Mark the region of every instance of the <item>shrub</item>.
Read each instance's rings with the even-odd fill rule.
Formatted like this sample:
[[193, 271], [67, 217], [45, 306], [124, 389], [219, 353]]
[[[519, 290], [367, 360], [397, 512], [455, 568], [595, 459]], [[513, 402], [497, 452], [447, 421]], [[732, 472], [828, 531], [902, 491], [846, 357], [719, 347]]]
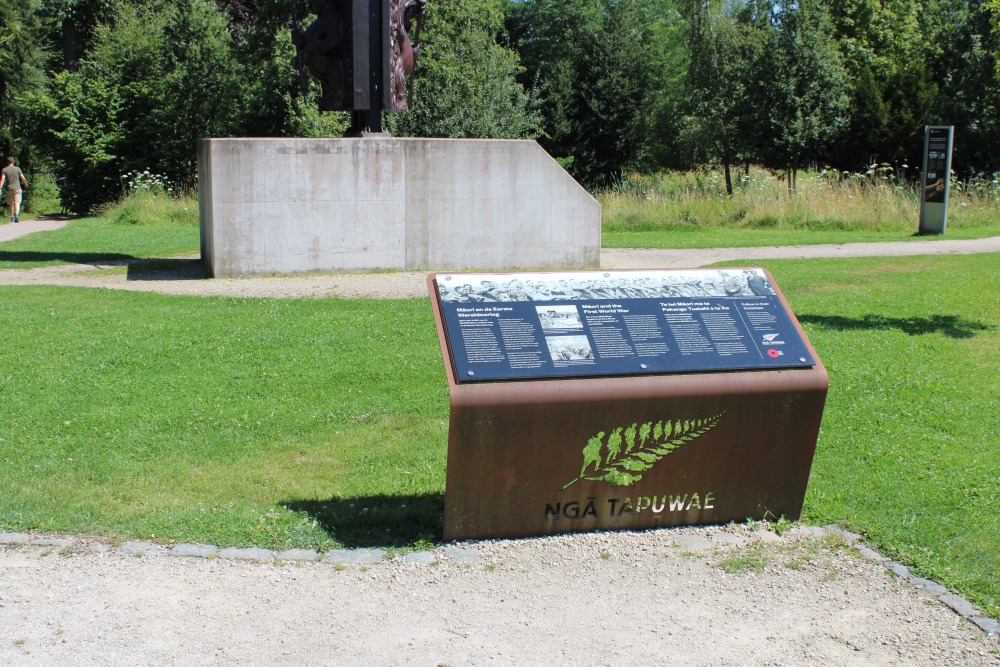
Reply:
[[35, 214], [54, 213], [63, 211], [60, 201], [60, 195], [58, 186], [54, 177], [48, 171], [37, 171], [30, 175], [29, 188], [25, 189], [22, 208], [26, 212]]

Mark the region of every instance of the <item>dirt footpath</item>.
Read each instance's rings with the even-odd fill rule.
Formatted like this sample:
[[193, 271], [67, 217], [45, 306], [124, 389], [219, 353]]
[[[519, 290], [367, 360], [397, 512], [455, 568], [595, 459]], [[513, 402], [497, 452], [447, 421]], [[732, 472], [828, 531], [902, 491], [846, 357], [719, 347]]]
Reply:
[[[355, 273], [232, 279], [210, 279], [197, 257], [156, 260], [154, 269], [143, 269], [143, 261], [116, 262], [0, 270], [0, 284], [76, 286], [144, 291], [183, 295], [285, 298], [409, 298], [427, 296], [426, 272]], [[600, 266], [605, 269], [655, 269], [694, 268], [724, 261], [746, 261], [750, 263], [766, 259], [782, 259], [984, 253], [1000, 251], [1000, 236], [975, 240], [929, 240], [831, 245], [675, 250], [647, 249], [602, 249]], [[63, 223], [52, 221], [30, 221], [26, 223], [0, 225], [0, 242], [7, 240], [4, 236], [12, 227], [20, 235], [34, 231], [45, 231]]]
[[766, 530], [731, 526], [658, 530], [642, 533], [607, 533], [467, 544], [462, 558], [449, 558], [440, 549], [417, 563], [399, 557], [373, 564], [251, 562], [237, 559], [125, 555], [97, 544], [80, 544], [64, 550], [30, 545], [0, 550], [0, 664], [64, 666], [97, 665], [595, 665], [913, 665], [998, 667], [1000, 645], [927, 593], [890, 574], [883, 565], [862, 556], [836, 535], [811, 528], [795, 528], [780, 537]]

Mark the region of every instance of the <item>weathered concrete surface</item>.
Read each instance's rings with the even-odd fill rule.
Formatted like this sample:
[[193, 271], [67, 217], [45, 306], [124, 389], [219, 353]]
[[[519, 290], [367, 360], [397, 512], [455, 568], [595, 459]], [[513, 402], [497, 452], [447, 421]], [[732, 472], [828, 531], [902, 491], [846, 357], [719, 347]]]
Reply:
[[199, 177], [203, 260], [215, 277], [367, 270], [552, 269], [598, 267], [600, 258], [600, 205], [533, 141], [367, 137], [362, 139], [206, 139], [199, 142]]

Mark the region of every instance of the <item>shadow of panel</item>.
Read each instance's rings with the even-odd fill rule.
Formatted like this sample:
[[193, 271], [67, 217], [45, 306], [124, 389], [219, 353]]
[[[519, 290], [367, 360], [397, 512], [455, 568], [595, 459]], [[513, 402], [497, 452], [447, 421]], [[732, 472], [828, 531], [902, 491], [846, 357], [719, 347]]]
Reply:
[[290, 501], [281, 504], [289, 510], [306, 513], [317, 521], [328, 534], [346, 548], [397, 547], [411, 546], [420, 539], [438, 542], [442, 539], [444, 494], [423, 494], [419, 495], [370, 496]]
[[798, 314], [797, 317], [801, 324], [810, 324], [839, 331], [858, 330], [882, 330], [895, 329], [913, 336], [934, 333], [939, 333], [951, 338], [973, 338], [978, 332], [990, 331], [993, 327], [984, 323], [954, 315], [934, 315], [926, 317], [897, 318], [871, 314], [858, 318], [822, 315]]

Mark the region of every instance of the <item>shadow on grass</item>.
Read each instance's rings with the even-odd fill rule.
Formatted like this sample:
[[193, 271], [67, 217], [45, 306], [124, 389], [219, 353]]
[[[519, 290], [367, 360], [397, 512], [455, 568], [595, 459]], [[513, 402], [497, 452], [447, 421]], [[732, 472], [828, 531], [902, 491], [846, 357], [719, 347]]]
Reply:
[[919, 335], [933, 333], [940, 333], [950, 338], [972, 338], [979, 332], [990, 330], [994, 327], [976, 321], [953, 315], [935, 315], [928, 317], [896, 318], [870, 314], [860, 318], [802, 314], [797, 316], [801, 324], [813, 324], [823, 327], [842, 331], [851, 330], [874, 330], [897, 329], [909, 335]]
[[155, 259], [141, 260], [129, 263], [127, 273], [127, 281], [162, 281], [207, 279], [211, 277], [206, 266], [199, 258], [172, 258], [168, 259]]
[[63, 252], [15, 251], [0, 251], [0, 262], [46, 263], [51, 262], [56, 262], [76, 264], [101, 263], [126, 263], [136, 260], [133, 256], [116, 253], [85, 253]]
[[438, 542], [442, 540], [444, 498], [443, 494], [424, 494], [418, 495], [384, 496], [386, 495], [307, 501], [290, 501], [281, 504], [291, 511], [304, 512], [316, 520], [332, 538], [347, 548], [402, 547], [412, 546], [419, 540]]

